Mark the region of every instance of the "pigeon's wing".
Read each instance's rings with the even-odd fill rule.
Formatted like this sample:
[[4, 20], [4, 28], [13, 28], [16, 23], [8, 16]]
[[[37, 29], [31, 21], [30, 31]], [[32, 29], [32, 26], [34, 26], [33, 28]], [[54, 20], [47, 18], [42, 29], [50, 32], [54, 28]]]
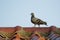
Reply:
[[41, 23], [44, 22], [40, 19], [36, 20]]
[[36, 18], [32, 18], [32, 21], [36, 23], [39, 23], [44, 22], [40, 19]]

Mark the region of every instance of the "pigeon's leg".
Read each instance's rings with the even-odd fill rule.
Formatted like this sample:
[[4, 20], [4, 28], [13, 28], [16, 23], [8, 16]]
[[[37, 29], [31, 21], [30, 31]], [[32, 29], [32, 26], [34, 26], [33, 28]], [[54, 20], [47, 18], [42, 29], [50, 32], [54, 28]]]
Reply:
[[34, 24], [34, 27], [36, 27], [36, 24]]
[[37, 26], [40, 27], [40, 25]]

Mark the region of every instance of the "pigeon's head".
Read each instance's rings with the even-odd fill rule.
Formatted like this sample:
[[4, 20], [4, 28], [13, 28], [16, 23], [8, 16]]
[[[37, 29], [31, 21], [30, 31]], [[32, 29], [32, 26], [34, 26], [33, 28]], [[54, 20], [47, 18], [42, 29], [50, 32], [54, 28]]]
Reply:
[[34, 15], [34, 13], [31, 13], [31, 15]]

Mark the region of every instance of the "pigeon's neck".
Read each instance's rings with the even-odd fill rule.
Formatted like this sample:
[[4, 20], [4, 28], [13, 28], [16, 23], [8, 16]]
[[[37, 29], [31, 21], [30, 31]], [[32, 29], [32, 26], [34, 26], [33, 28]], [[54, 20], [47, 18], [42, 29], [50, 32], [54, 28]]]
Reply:
[[36, 16], [32, 15], [31, 18], [34, 18]]

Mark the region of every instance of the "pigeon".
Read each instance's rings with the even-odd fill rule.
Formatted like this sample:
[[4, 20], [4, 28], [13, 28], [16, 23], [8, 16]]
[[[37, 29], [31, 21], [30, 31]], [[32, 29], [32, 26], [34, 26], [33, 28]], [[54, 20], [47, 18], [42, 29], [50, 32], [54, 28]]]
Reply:
[[47, 22], [43, 21], [40, 19], [35, 17], [33, 12], [32, 14], [31, 12], [31, 21], [34, 25], [34, 28], [37, 24], [39, 28], [40, 26], [41, 25], [47, 25]]

